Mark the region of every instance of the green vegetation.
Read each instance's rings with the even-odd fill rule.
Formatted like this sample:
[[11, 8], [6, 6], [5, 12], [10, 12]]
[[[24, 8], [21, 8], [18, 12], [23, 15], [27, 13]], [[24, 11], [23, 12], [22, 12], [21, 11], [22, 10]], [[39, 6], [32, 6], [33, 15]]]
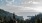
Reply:
[[[17, 23], [42, 23], [42, 13], [39, 14], [34, 16], [34, 17], [31, 17], [30, 21], [29, 19], [23, 20], [23, 19], [19, 20], [19, 19], [16, 19], [15, 15], [16, 16], [15, 14], [12, 13], [9, 13], [10, 12], [4, 11], [4, 10], [0, 9], [0, 23], [16, 23], [17, 20]], [[13, 15], [13, 16], [12, 15]], [[12, 17], [11, 16], [12, 16]]]

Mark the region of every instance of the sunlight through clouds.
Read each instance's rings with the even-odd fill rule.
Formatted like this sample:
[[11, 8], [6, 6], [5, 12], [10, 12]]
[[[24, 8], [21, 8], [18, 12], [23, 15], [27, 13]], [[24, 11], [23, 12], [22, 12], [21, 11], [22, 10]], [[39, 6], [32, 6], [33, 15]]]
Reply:
[[33, 4], [41, 4], [38, 2], [33, 2]]
[[42, 7], [38, 7], [33, 9], [36, 10], [38, 12], [42, 12]]

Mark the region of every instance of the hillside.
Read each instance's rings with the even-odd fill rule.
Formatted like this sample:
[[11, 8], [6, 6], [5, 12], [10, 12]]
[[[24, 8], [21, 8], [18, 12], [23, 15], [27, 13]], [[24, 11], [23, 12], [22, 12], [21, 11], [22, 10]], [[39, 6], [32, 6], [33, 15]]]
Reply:
[[13, 14], [12, 16], [12, 13], [10, 13], [1, 9], [0, 10], [0, 16], [5, 17], [6, 15], [6, 20], [10, 20], [10, 16], [12, 19]]

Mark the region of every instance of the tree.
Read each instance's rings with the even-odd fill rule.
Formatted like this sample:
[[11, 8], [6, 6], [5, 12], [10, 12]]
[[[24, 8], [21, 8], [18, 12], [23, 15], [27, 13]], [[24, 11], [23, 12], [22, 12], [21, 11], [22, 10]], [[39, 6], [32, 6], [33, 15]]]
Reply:
[[20, 23], [20, 21], [21, 20], [17, 19], [17, 23]]
[[37, 22], [38, 23], [40, 23], [40, 19], [38, 17]]
[[4, 18], [4, 23], [7, 23], [6, 19], [6, 15]]
[[16, 20], [14, 12], [13, 15], [13, 23], [16, 23]]
[[20, 20], [20, 23], [24, 23], [24, 20]]
[[14, 12], [13, 15], [13, 19], [16, 19], [15, 16]]

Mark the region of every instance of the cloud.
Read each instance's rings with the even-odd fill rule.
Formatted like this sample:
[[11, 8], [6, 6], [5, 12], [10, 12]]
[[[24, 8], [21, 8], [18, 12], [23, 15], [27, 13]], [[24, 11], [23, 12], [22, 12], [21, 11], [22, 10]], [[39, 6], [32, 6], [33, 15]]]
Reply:
[[[34, 12], [35, 11], [36, 13], [36, 10], [33, 9], [37, 6], [39, 6], [39, 2], [37, 0], [37, 2], [34, 0], [35, 1], [31, 0], [17, 0], [19, 1], [15, 0], [9, 1], [11, 0], [7, 1], [5, 2], [7, 2], [5, 6], [4, 4], [5, 11], [6, 10], [10, 12]], [[15, 2], [14, 3], [14, 1], [15, 1]], [[16, 4], [16, 2], [17, 2], [17, 3]], [[20, 4], [20, 2], [21, 2], [21, 3]], [[18, 3], [19, 3], [19, 4], [18, 5]]]
[[[4, 9], [5, 11], [8, 11], [12, 13], [15, 12], [18, 15], [20, 14], [20, 15], [30, 15], [30, 14], [24, 12], [28, 12], [31, 13], [31, 15], [35, 14], [34, 12], [42, 12], [42, 8], [41, 7], [42, 7], [42, 0], [8, 0], [7, 2], [6, 0], [2, 0], [2, 1], [0, 0], [0, 9]], [[3, 5], [1, 6], [1, 5]], [[33, 12], [31, 13], [31, 12]], [[41, 7], [40, 6], [41, 6]], [[32, 13], [33, 13], [33, 14]], [[24, 17], [25, 17], [25, 16]]]
[[[11, 10], [12, 13], [14, 9], [15, 12], [25, 12], [23, 11], [27, 12], [25, 11], [29, 12], [28, 11], [30, 12], [31, 11], [32, 13], [32, 11], [35, 12], [33, 11], [37, 12], [33, 9], [36, 8], [38, 7], [36, 6], [42, 6], [42, 3], [40, 1], [36, 0], [17, 0], [19, 1], [15, 0], [8, 0], [4, 2], [5, 1], [1, 0], [5, 3], [4, 7], [5, 9], [10, 10]], [[30, 11], [29, 11], [29, 10], [30, 10]]]
[[33, 2], [33, 4], [39, 4], [39, 2]]
[[36, 10], [38, 12], [42, 12], [42, 7], [38, 7], [33, 9]]

